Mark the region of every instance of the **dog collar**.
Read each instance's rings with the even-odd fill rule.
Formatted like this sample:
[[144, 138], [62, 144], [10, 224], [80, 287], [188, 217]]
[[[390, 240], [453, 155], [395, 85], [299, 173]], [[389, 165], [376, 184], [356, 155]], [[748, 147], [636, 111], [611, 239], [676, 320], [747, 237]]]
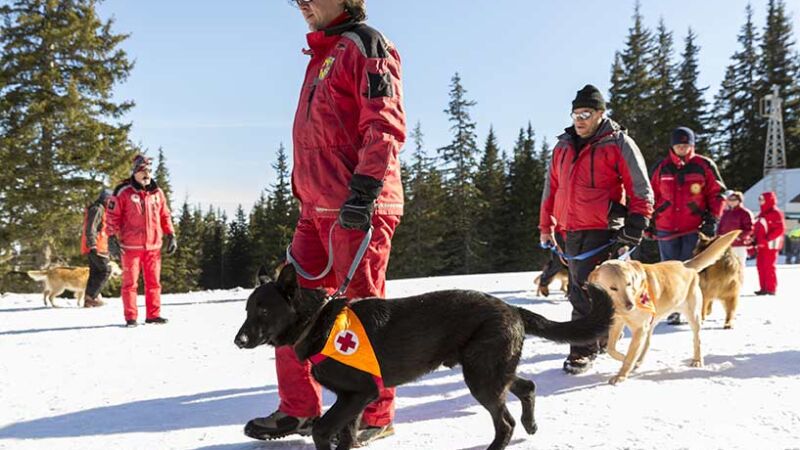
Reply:
[[314, 355], [309, 358], [312, 363], [316, 365], [329, 358], [351, 367], [371, 374], [381, 386], [382, 378], [380, 366], [368, 336], [359, 318], [349, 306], [344, 306], [336, 318], [325, 345], [320, 353]]

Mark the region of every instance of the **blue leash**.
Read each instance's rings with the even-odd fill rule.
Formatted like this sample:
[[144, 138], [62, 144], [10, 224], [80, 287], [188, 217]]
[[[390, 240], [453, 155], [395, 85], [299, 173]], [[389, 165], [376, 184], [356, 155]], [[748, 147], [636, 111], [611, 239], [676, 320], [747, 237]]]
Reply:
[[587, 259], [598, 254], [610, 246], [615, 242], [610, 240], [609, 242], [596, 248], [586, 252], [573, 256], [569, 256], [559, 251], [557, 247], [551, 243], [547, 244], [541, 243], [540, 246], [545, 249], [548, 249], [555, 253], [562, 258], [567, 261], [574, 260], [578, 260], [578, 261]]
[[[326, 267], [319, 275], [314, 276], [305, 271], [291, 254], [291, 243], [286, 250], [286, 257], [288, 262], [293, 265], [300, 276], [308, 280], [313, 281], [319, 280], [326, 276], [332, 268], [334, 257], [332, 249], [332, 240], [333, 228], [338, 224], [335, 220], [329, 231], [328, 241], [329, 257]], [[345, 278], [342, 284], [335, 293], [329, 296], [329, 298], [336, 298], [342, 295], [346, 290], [351, 280], [367, 249], [372, 236], [373, 230], [372, 226], [369, 227], [356, 253]]]

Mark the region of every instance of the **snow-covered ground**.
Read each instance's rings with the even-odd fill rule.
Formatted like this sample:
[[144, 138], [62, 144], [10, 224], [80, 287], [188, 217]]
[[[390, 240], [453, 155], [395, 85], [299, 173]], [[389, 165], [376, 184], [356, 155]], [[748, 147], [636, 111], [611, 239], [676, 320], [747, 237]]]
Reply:
[[[163, 314], [170, 319], [169, 325], [124, 329], [120, 299], [110, 299], [107, 307], [44, 309], [40, 295], [7, 294], [0, 297], [0, 449], [216, 449], [314, 449], [310, 439], [297, 437], [266, 443], [251, 440], [242, 434], [243, 424], [250, 418], [274, 411], [278, 401], [272, 349], [239, 350], [232, 342], [245, 314], [246, 289], [164, 296]], [[753, 267], [748, 268], [746, 285], [735, 330], [723, 330], [721, 304], [702, 329], [705, 368], [690, 368], [691, 334], [687, 326], [658, 325], [647, 363], [627, 381], [614, 387], [606, 383], [621, 365], [604, 355], [587, 375], [569, 376], [560, 371], [567, 347], [534, 338], [527, 339], [518, 373], [537, 382], [537, 435], [529, 436], [517, 425], [510, 449], [735, 449], [773, 449], [800, 448], [800, 266], [780, 266], [779, 297], [754, 297], [757, 275]], [[439, 370], [398, 389], [396, 435], [370, 445], [374, 450], [403, 449], [425, 450], [486, 448], [494, 433], [489, 416], [468, 393], [458, 368]], [[389, 296], [400, 296], [447, 288], [481, 289], [556, 320], [568, 320], [570, 306], [562, 297], [536, 298], [532, 284], [535, 273], [521, 273], [390, 281]], [[511, 414], [519, 418], [520, 403], [511, 396]], [[333, 395], [326, 394], [326, 404], [332, 403]]]

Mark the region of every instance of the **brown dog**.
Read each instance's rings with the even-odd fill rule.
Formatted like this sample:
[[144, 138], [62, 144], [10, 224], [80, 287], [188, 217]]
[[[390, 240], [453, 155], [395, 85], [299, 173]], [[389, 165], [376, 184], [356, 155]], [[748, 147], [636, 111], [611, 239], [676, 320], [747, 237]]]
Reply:
[[[742, 274], [743, 268], [740, 261], [729, 247], [717, 262], [707, 268], [700, 273], [700, 286], [703, 296], [702, 320], [705, 320], [711, 313], [713, 300], [717, 299], [722, 302], [726, 315], [724, 329], [732, 329], [742, 284]], [[698, 254], [707, 248], [716, 239], [707, 237], [701, 233], [693, 254]]]
[[545, 282], [542, 282], [543, 273], [537, 276], [534, 281], [537, 286], [537, 295], [539, 296], [548, 297], [550, 293], [549, 286], [554, 280], [560, 280], [560, 289], [565, 295], [568, 293], [569, 277], [568, 270], [565, 268], [560, 270]]
[[[89, 277], [89, 267], [55, 267], [46, 270], [32, 271], [27, 272], [28, 276], [34, 280], [44, 282], [44, 289], [43, 293], [45, 306], [50, 306], [55, 307], [54, 298], [62, 293], [66, 290], [72, 291], [79, 307], [83, 307], [84, 303], [84, 294]], [[111, 268], [111, 277], [119, 277], [122, 273], [120, 268], [114, 261], [110, 261], [109, 264]]]
[[[624, 381], [635, 367], [641, 365], [647, 352], [655, 325], [672, 312], [678, 311], [686, 316], [692, 329], [694, 340], [692, 367], [702, 367], [703, 363], [699, 333], [702, 313], [702, 293], [700, 289], [699, 272], [715, 263], [722, 256], [739, 234], [738, 229], [716, 239], [708, 247], [686, 262], [668, 261], [655, 264], [646, 264], [636, 261], [609, 260], [597, 267], [589, 276], [589, 282], [599, 285], [609, 293], [614, 303], [615, 311], [614, 322], [609, 331], [608, 354], [623, 363], [619, 373], [608, 381], [613, 384]], [[632, 340], [626, 355], [622, 355], [615, 348], [625, 326], [632, 330]]]

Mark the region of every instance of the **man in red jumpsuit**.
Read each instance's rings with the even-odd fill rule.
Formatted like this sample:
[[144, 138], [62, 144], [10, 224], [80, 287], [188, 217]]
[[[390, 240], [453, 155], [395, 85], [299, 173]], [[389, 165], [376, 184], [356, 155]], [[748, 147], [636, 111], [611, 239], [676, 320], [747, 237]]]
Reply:
[[[385, 297], [385, 274], [388, 264], [392, 236], [402, 214], [403, 200], [398, 153], [405, 140], [406, 125], [402, 101], [400, 58], [394, 46], [379, 32], [363, 23], [366, 13], [364, 0], [298, 0], [297, 4], [311, 31], [307, 36], [310, 60], [300, 95], [293, 128], [293, 191], [302, 208], [291, 246], [292, 256], [303, 270], [314, 276], [324, 271], [330, 252], [334, 258], [333, 268], [325, 278], [315, 281], [299, 277], [300, 286], [307, 288], [324, 288], [332, 292], [341, 285], [367, 230], [372, 226], [373, 236], [345, 294], [347, 298]], [[314, 420], [321, 414], [321, 388], [312, 378], [309, 361], [298, 361], [293, 349], [287, 346], [275, 349], [280, 405], [271, 416], [251, 420], [245, 427], [245, 434], [256, 439], [272, 439], [293, 434], [309, 435]], [[393, 433], [394, 391], [380, 388], [379, 398], [365, 409], [356, 439], [361, 444]]]
[[777, 287], [776, 265], [778, 256], [783, 244], [785, 230], [784, 215], [776, 205], [776, 196], [774, 192], [765, 192], [759, 197], [760, 213], [754, 224], [754, 236], [757, 267], [759, 275], [760, 288], [755, 295], [775, 295]]
[[137, 327], [137, 294], [139, 273], [143, 273], [145, 287], [146, 317], [145, 324], [164, 324], [168, 321], [160, 315], [160, 300], [161, 288], [160, 281], [162, 237], [167, 236], [167, 254], [173, 254], [177, 248], [170, 212], [165, 195], [152, 178], [151, 167], [152, 159], [138, 154], [134, 160], [132, 177], [116, 187], [112, 198], [108, 200], [107, 215], [107, 232], [109, 236], [109, 248], [111, 252], [120, 256], [123, 269], [121, 294], [127, 327]]

